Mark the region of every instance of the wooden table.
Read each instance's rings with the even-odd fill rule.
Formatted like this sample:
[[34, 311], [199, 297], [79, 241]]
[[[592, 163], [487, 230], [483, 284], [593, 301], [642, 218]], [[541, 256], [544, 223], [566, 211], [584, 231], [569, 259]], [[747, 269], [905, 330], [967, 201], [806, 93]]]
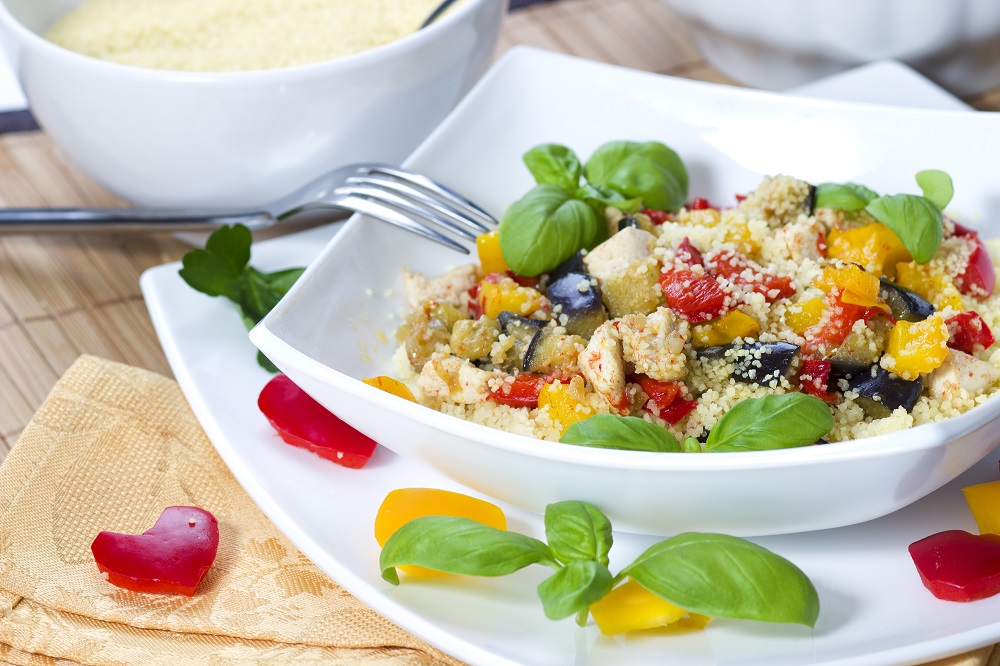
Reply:
[[[58, 378], [80, 354], [87, 353], [172, 375], [153, 329], [139, 289], [139, 275], [149, 267], [179, 259], [189, 247], [171, 236], [111, 234], [100, 236], [58, 237], [0, 237], [0, 460], [5, 455]], [[658, 0], [559, 0], [516, 10], [507, 17], [497, 54], [520, 43], [638, 69], [706, 81], [733, 83], [701, 59], [682, 21]], [[123, 204], [70, 164], [42, 132], [0, 134], [0, 207], [114, 206]], [[1000, 110], [999, 89], [964, 100], [980, 110]]]

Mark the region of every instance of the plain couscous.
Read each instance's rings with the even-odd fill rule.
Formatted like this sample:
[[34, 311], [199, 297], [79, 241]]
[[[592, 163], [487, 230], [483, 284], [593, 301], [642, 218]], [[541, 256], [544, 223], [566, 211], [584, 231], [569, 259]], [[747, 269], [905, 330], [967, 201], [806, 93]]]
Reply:
[[[1000, 297], [996, 296], [994, 262], [1000, 247], [939, 212], [951, 200], [951, 180], [939, 171], [917, 174], [925, 195], [880, 195], [858, 184], [812, 184], [784, 175], [764, 178], [758, 187], [727, 207], [687, 197], [687, 175], [661, 144], [618, 142], [601, 148], [584, 167], [564, 147], [540, 146], [525, 157], [539, 185], [506, 213], [498, 230], [478, 239], [479, 261], [432, 277], [407, 272], [404, 277], [410, 313], [396, 335], [401, 344], [394, 359], [395, 374], [412, 388], [417, 401], [453, 416], [532, 437], [558, 441], [568, 427], [599, 413], [638, 417], [669, 430], [678, 440], [703, 442], [722, 416], [745, 399], [799, 391], [827, 404], [833, 424], [824, 441], [840, 441], [889, 432], [958, 415], [992, 398], [1000, 378], [1000, 354], [990, 332], [1000, 325]], [[603, 161], [638, 162], [647, 170], [666, 164], [663, 188], [680, 187], [671, 197], [649, 205], [653, 195], [628, 189], [635, 177], [608, 176]], [[543, 234], [535, 228], [578, 234], [581, 247], [554, 251], [553, 235], [525, 242], [508, 234]], [[586, 207], [596, 212], [598, 229], [590, 231]]]

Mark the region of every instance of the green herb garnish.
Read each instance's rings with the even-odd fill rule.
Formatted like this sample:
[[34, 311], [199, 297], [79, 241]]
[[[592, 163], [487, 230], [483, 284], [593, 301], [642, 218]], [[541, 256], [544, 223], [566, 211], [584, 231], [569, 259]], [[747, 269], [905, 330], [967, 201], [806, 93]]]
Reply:
[[[305, 269], [295, 268], [269, 273], [258, 271], [249, 265], [252, 234], [246, 226], [238, 224], [233, 226], [223, 226], [212, 233], [208, 239], [204, 249], [191, 250], [183, 256], [179, 274], [186, 283], [196, 290], [211, 296], [222, 296], [235, 303], [248, 330], [258, 323], [278, 302], [288, 291]], [[279, 371], [262, 353], [258, 352], [258, 364], [273, 373]]]
[[872, 201], [878, 197], [877, 193], [862, 185], [851, 183], [840, 184], [836, 183], [822, 183], [816, 186], [814, 208], [826, 208], [837, 209], [850, 212], [863, 209]]
[[531, 537], [486, 526], [466, 518], [431, 516], [415, 519], [402, 526], [385, 543], [379, 560], [383, 579], [395, 585], [399, 583], [396, 566], [415, 565], [450, 573], [483, 576], [503, 576], [535, 563], [551, 567], [556, 571], [536, 588], [547, 617], [556, 620], [575, 615], [581, 627], [589, 616], [589, 607], [628, 577], [659, 597], [690, 612], [719, 617], [814, 626], [819, 614], [819, 596], [806, 575], [791, 562], [744, 539], [718, 534], [682, 533], [654, 545], [614, 576], [608, 567], [612, 538], [611, 522], [597, 507], [581, 501], [563, 501], [545, 507], [545, 530], [548, 544]]
[[572, 149], [556, 144], [544, 144], [534, 147], [524, 155], [523, 160], [538, 184], [505, 212], [498, 227], [501, 251], [509, 267], [520, 275], [533, 276], [550, 271], [580, 250], [592, 248], [607, 238], [608, 231], [603, 212], [609, 205], [631, 214], [643, 206], [663, 210], [675, 210], [684, 204], [688, 187], [688, 175], [684, 164], [675, 152], [661, 143], [616, 141], [600, 146], [584, 167]]
[[683, 450], [682, 446], [670, 432], [661, 426], [649, 422], [641, 418], [629, 416], [624, 417], [610, 414], [598, 414], [569, 425], [558, 441], [563, 443], [598, 448], [659, 452], [679, 452]]

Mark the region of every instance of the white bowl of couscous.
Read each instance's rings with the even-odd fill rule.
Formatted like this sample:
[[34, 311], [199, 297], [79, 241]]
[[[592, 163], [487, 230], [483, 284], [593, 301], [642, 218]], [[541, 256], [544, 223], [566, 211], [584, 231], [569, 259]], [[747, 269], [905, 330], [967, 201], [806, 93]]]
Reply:
[[273, 202], [320, 174], [344, 164], [362, 162], [398, 163], [435, 127], [485, 69], [498, 37], [505, 0], [464, 0], [427, 28], [416, 29], [439, 0], [356, 2], [270, 2], [121, 0], [3, 0], [0, 4], [0, 36], [39, 124], [74, 162], [106, 188], [136, 205], [175, 208], [252, 208]]
[[[491, 407], [481, 402], [442, 408], [433, 400], [419, 405], [360, 382], [381, 374], [411, 381], [400, 369], [396, 331], [412, 311], [404, 271], [436, 276], [475, 261], [389, 226], [355, 216], [331, 242], [284, 300], [251, 332], [251, 341], [297, 384], [341, 418], [396, 453], [428, 465], [474, 490], [539, 513], [551, 502], [580, 499], [600, 507], [622, 531], [652, 534], [715, 531], [744, 536], [803, 532], [861, 523], [901, 509], [948, 483], [997, 448], [998, 383], [981, 393], [911, 415], [895, 412], [891, 419], [854, 412], [833, 415], [839, 425], [830, 442], [793, 448], [731, 452], [592, 448], [539, 438], [531, 422], [542, 423], [542, 408]], [[997, 234], [988, 222], [1000, 215], [1000, 199], [993, 174], [975, 156], [985, 149], [1000, 149], [1000, 124], [993, 115], [904, 109], [794, 98], [674, 79], [519, 48], [504, 57], [432, 136], [410, 158], [406, 165], [441, 181], [499, 216], [532, 187], [532, 176], [521, 162], [523, 153], [540, 144], [562, 144], [587, 157], [604, 144], [625, 138], [666, 143], [683, 159], [690, 175], [690, 195], [719, 203], [734, 201], [733, 194], [753, 192], [768, 175], [791, 174], [808, 183], [855, 182], [882, 192], [912, 192], [914, 170], [933, 167], [950, 173], [956, 193], [948, 212], [989, 239]], [[723, 390], [712, 400], [705, 391], [690, 418], [719, 420], [734, 404]], [[978, 307], [994, 328], [1000, 327], [1000, 310], [984, 302]], [[462, 374], [448, 391], [466, 389]], [[593, 96], [594, 89], [615, 90], [614, 96]], [[690, 420], [683, 435], [698, 435]], [[980, 362], [997, 365], [996, 353]], [[765, 224], [761, 244], [771, 244]]]

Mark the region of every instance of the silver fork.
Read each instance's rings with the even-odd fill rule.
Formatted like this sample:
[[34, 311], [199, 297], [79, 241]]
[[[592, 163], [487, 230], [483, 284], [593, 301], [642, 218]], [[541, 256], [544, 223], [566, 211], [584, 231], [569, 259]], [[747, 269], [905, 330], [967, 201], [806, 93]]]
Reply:
[[401, 168], [377, 164], [357, 164], [339, 168], [320, 177], [285, 197], [256, 211], [238, 212], [128, 208], [54, 209], [0, 209], [0, 235], [14, 233], [85, 233], [130, 231], [163, 232], [202, 231], [240, 222], [253, 230], [269, 227], [308, 211], [331, 208], [360, 213], [392, 224], [461, 252], [468, 254], [470, 249], [455, 237], [467, 242], [497, 226], [497, 220], [479, 206], [443, 185], [425, 176]]

